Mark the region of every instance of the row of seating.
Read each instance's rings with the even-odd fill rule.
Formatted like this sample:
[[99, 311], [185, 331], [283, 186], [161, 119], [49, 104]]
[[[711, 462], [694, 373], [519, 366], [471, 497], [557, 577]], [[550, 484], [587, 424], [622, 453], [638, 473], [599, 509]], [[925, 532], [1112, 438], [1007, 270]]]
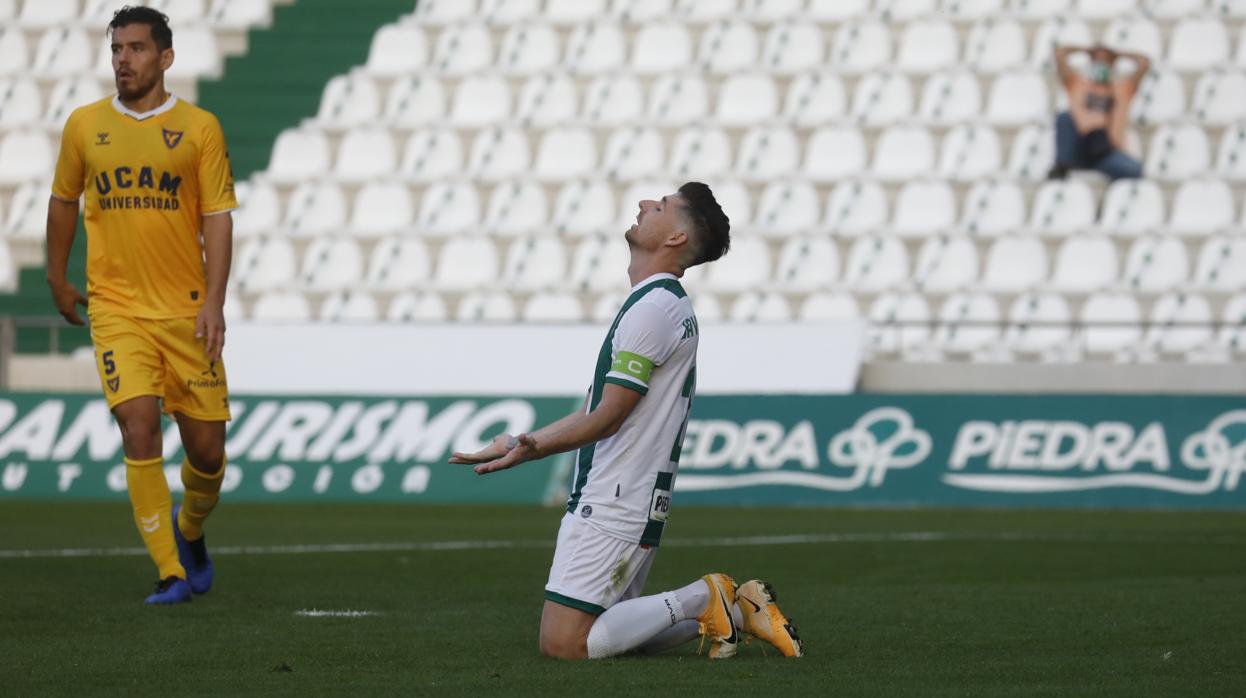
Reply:
[[[1069, 239], [1052, 248], [1037, 238], [1001, 238], [984, 247], [966, 236], [943, 236], [927, 240], [915, 249], [895, 238], [867, 237], [842, 246], [823, 236], [801, 236], [774, 246], [759, 238], [734, 239], [731, 253], [712, 266], [690, 269], [687, 277], [694, 286], [714, 292], [740, 292], [760, 288], [805, 292], [833, 287], [866, 294], [911, 287], [928, 293], [947, 293], [971, 288], [997, 293], [1016, 293], [1037, 288], [1084, 293], [1114, 287], [1145, 294], [1181, 289], [1227, 292], [1246, 290], [1246, 235], [1211, 237], [1192, 249], [1175, 237], [1150, 236], [1133, 241], [1121, 264], [1119, 247], [1106, 237], [1092, 236]], [[524, 237], [502, 247], [486, 237], [455, 238], [435, 247], [415, 238], [385, 238], [370, 246], [345, 238], [315, 238], [305, 245], [300, 259], [293, 241], [282, 237], [262, 237], [241, 243], [233, 269], [237, 289], [248, 293], [286, 287], [323, 292], [361, 287], [381, 290], [428, 289], [464, 292], [485, 287], [518, 292], [546, 290], [625, 291], [629, 249], [621, 234], [586, 239], [573, 246], [555, 237]]]
[[[107, 36], [99, 38], [100, 31], [64, 26], [51, 28], [42, 34], [32, 50], [23, 32], [9, 27], [0, 27], [0, 75], [29, 75], [41, 80], [49, 81], [89, 74], [101, 79], [113, 78], [111, 41]], [[166, 74], [166, 79], [177, 80], [221, 77], [224, 57], [218, 45], [216, 31], [212, 26], [204, 24], [176, 28], [174, 33], [175, 61]]]
[[825, 28], [810, 20], [792, 19], [770, 27], [763, 36], [746, 18], [722, 20], [697, 31], [673, 20], [649, 22], [630, 33], [618, 22], [589, 21], [564, 31], [546, 23], [525, 23], [510, 27], [500, 35], [480, 20], [429, 30], [409, 21], [387, 25], [376, 33], [365, 68], [377, 76], [393, 76], [427, 71], [448, 76], [497, 71], [520, 76], [562, 68], [584, 76], [623, 70], [645, 75], [688, 71], [690, 65], [717, 75], [760, 68], [780, 75], [825, 68], [837, 73], [854, 74], [889, 68], [920, 74], [941, 70], [962, 62], [976, 71], [993, 72], [1025, 66], [1049, 67], [1055, 43], [1089, 45], [1097, 39], [1121, 49], [1144, 51], [1154, 63], [1182, 72], [1200, 72], [1234, 61], [1246, 67], [1246, 28], [1234, 42], [1221, 18], [1213, 16], [1182, 19], [1170, 31], [1166, 51], [1160, 26], [1143, 15], [1118, 18], [1097, 38], [1083, 20], [1060, 18], [1041, 23], [1029, 42], [1019, 22], [985, 20], [969, 30], [963, 45], [954, 24], [939, 17], [917, 20], [893, 30], [894, 22], [881, 19], [851, 21]]
[[[4, 25], [33, 30], [79, 26], [89, 29], [102, 31], [122, 4], [112, 0], [0, 0], [0, 20]], [[272, 0], [147, 0], [141, 4], [157, 9], [166, 14], [175, 30], [185, 23], [203, 22], [226, 30], [243, 30], [258, 26], [270, 26], [272, 19]]]

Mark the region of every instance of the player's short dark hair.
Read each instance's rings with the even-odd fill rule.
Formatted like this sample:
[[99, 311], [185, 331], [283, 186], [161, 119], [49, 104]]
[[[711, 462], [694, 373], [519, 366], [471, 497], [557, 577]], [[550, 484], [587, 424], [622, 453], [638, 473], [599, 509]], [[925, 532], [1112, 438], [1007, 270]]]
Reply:
[[157, 49], [162, 51], [172, 47], [172, 31], [169, 25], [169, 19], [167, 15], [151, 7], [139, 6], [125, 6], [116, 11], [108, 26], [109, 35], [119, 28], [134, 24], [147, 24], [150, 28], [152, 37]]
[[730, 249], [730, 222], [708, 186], [700, 182], [687, 182], [680, 187], [678, 192], [684, 200], [683, 215], [691, 230], [691, 235], [696, 253], [689, 267], [719, 259]]

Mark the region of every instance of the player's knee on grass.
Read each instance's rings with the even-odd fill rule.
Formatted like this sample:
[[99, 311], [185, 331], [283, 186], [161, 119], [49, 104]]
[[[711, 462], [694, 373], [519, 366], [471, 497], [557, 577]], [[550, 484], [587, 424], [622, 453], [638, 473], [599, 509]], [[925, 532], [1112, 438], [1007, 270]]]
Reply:
[[596, 617], [590, 614], [546, 601], [542, 614], [539, 643], [539, 648], [542, 655], [549, 657], [567, 659], [580, 659], [587, 658], [587, 637]]

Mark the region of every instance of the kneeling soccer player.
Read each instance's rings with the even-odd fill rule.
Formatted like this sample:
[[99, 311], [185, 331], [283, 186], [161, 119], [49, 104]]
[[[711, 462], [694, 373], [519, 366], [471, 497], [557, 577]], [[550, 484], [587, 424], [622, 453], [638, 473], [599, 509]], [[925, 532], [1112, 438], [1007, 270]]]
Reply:
[[658, 200], [640, 201], [637, 222], [625, 234], [631, 255], [628, 271], [633, 288], [617, 315], [599, 353], [586, 408], [530, 434], [502, 435], [476, 454], [454, 453], [450, 463], [474, 464], [476, 473], [492, 473], [553, 454], [579, 449], [567, 511], [562, 520], [545, 596], [540, 632], [540, 651], [559, 658], [602, 658], [634, 651], [656, 653], [702, 636], [709, 641], [712, 659], [734, 656], [742, 631], [773, 644], [786, 656], [802, 656], [802, 646], [794, 628], [778, 608], [769, 585], [754, 579], [738, 587], [726, 574], [713, 573], [676, 590], [648, 596], [640, 596], [665, 525], [695, 385], [698, 327], [691, 303], [678, 280], [689, 267], [720, 258], [729, 248], [729, 220], [706, 185], [693, 182]]

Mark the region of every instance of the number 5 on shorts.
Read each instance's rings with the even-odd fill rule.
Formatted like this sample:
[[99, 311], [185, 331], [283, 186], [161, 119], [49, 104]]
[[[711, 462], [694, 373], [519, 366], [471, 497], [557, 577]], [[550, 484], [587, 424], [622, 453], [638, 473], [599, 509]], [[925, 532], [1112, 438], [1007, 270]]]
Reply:
[[101, 360], [105, 369], [105, 375], [112, 376], [116, 371], [116, 365], [113, 359], [113, 350], [105, 351], [101, 356]]

